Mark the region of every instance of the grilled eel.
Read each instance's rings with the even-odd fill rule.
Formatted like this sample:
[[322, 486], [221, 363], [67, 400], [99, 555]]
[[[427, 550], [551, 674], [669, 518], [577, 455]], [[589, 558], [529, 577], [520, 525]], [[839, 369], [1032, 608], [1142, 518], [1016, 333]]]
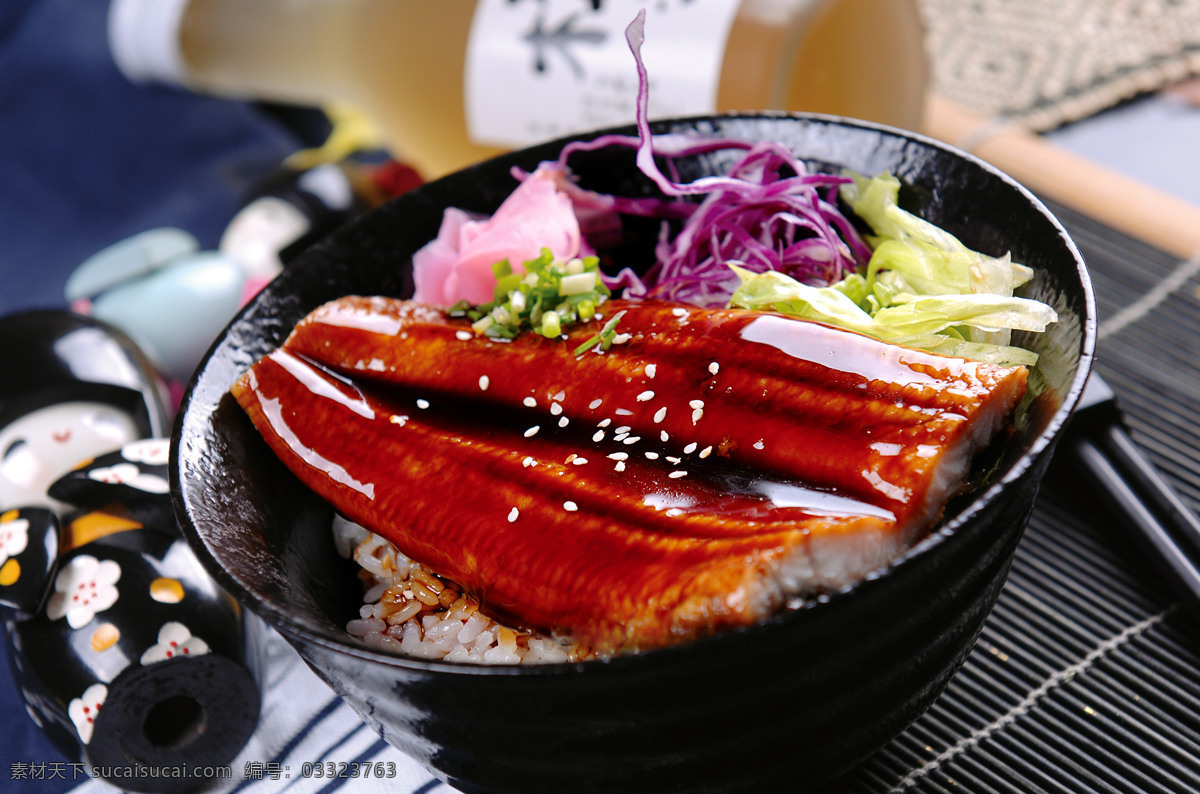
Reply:
[[623, 311], [620, 345], [576, 355], [575, 349], [598, 331], [600, 321], [579, 325], [557, 340], [529, 334], [507, 342], [475, 335], [467, 322], [428, 305], [380, 297], [347, 297], [318, 308], [298, 325], [282, 347], [251, 367], [232, 391], [275, 453], [304, 482], [338, 510], [477, 597], [486, 613], [507, 624], [570, 637], [602, 653], [649, 648], [759, 620], [791, 597], [843, 586], [886, 564], [932, 526], [966, 477], [972, 456], [1004, 428], [1026, 388], [1026, 371], [910, 350], [816, 323], [745, 310], [705, 309], [666, 303], [609, 301], [604, 313]]

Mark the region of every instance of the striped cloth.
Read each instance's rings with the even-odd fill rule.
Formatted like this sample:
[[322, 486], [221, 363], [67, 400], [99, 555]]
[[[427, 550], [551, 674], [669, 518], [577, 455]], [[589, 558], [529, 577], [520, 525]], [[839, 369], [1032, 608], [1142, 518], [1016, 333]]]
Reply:
[[[441, 782], [414, 761], [389, 745], [361, 721], [357, 714], [323, 683], [278, 633], [265, 628], [264, 659], [264, 701], [257, 731], [230, 766], [231, 777], [209, 790], [215, 794], [328, 794], [339, 791], [356, 794], [453, 794], [457, 790]], [[121, 790], [104, 781], [90, 780], [71, 790], [75, 794], [113, 794]], [[370, 775], [348, 776], [346, 769], [363, 769], [370, 763]], [[330, 775], [342, 769], [342, 778]]]

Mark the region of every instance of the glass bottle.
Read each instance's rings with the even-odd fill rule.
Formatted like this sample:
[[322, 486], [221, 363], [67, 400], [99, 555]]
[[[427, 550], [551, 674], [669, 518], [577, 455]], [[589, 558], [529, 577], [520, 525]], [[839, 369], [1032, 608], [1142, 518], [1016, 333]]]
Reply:
[[[655, 113], [656, 78], [652, 57], [677, 27], [671, 17], [701, 7], [718, 16], [711, 26], [717, 40], [671, 44], [688, 64], [709, 58], [716, 65], [715, 84], [703, 106], [685, 105], [683, 115], [731, 110], [785, 109], [821, 112], [867, 119], [912, 129], [919, 126], [927, 75], [922, 26], [915, 0], [534, 0], [113, 0], [108, 31], [117, 63], [131, 80], [169, 82], [214, 95], [318, 106], [340, 102], [359, 107], [379, 124], [393, 154], [432, 178], [531, 140], [486, 140], [489, 122], [471, 117], [463, 84], [473, 63], [476, 76], [492, 68], [478, 61], [478, 46], [500, 33], [484, 20], [483, 13], [524, 13], [528, 31], [520, 38], [530, 61], [564, 71], [578, 66], [567, 49], [571, 31], [596, 34], [595, 13], [631, 21], [640, 7], [647, 7], [645, 57], [651, 73], [651, 116]], [[581, 124], [583, 128], [631, 122], [636, 86], [633, 59], [626, 47], [623, 88], [629, 111], [601, 124]], [[497, 108], [520, 99], [526, 89], [504, 85]], [[575, 130], [542, 126], [543, 138]], [[624, 47], [623, 28], [604, 32]], [[580, 37], [576, 51], [587, 55], [586, 37]]]

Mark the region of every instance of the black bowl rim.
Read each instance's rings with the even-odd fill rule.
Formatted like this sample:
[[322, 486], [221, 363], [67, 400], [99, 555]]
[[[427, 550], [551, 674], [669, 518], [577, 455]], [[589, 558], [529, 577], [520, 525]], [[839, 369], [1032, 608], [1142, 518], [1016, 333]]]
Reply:
[[[254, 300], [243, 307], [212, 343], [182, 397], [171, 440], [170, 465], [171, 490], [177, 516], [192, 549], [212, 576], [243, 604], [295, 645], [310, 644], [366, 662], [422, 674], [551, 676], [607, 673], [653, 664], [667, 666], [683, 659], [685, 654], [709, 644], [736, 641], [737, 637], [768, 631], [808, 610], [853, 596], [859, 582], [795, 609], [786, 609], [750, 626], [735, 628], [680, 644], [636, 653], [577, 662], [518, 665], [460, 663], [403, 656], [365, 646], [348, 633], [338, 637], [301, 623], [287, 612], [259, 598], [252, 588], [234, 577], [220, 563], [191, 521], [181, 494], [180, 452], [184, 425], [196, 387], [209, 360], [232, 326], [254, 305]], [[996, 499], [1052, 449], [1081, 397], [1094, 360], [1098, 323], [1093, 287], [1083, 257], [1063, 225], [1034, 194], [1009, 175], [975, 155], [924, 134], [869, 121], [827, 114], [789, 111], [760, 111], [707, 114], [656, 119], [650, 123], [655, 132], [710, 122], [765, 119], [815, 122], [837, 127], [854, 127], [877, 132], [939, 150], [972, 163], [1017, 191], [1052, 224], [1075, 261], [1084, 307], [1080, 354], [1073, 379], [1054, 414], [1024, 452], [1000, 478], [974, 497], [960, 513], [948, 520], [885, 567], [867, 576], [867, 581], [884, 578], [901, 569], [917, 565], [928, 550], [950, 540], [961, 526]], [[613, 134], [637, 135], [632, 124], [563, 136], [498, 156], [494, 160], [516, 158], [533, 149], [560, 149], [565, 143]], [[407, 193], [390, 201], [403, 201]]]

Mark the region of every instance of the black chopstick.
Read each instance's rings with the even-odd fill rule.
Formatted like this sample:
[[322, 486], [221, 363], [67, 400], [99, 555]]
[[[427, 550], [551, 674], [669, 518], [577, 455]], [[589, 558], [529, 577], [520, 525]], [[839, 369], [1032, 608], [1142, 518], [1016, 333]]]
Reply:
[[1067, 457], [1073, 473], [1088, 481], [1120, 522], [1128, 528], [1190, 612], [1200, 618], [1200, 521], [1142, 453], [1127, 430], [1123, 414], [1110, 387], [1093, 371], [1058, 453]]

